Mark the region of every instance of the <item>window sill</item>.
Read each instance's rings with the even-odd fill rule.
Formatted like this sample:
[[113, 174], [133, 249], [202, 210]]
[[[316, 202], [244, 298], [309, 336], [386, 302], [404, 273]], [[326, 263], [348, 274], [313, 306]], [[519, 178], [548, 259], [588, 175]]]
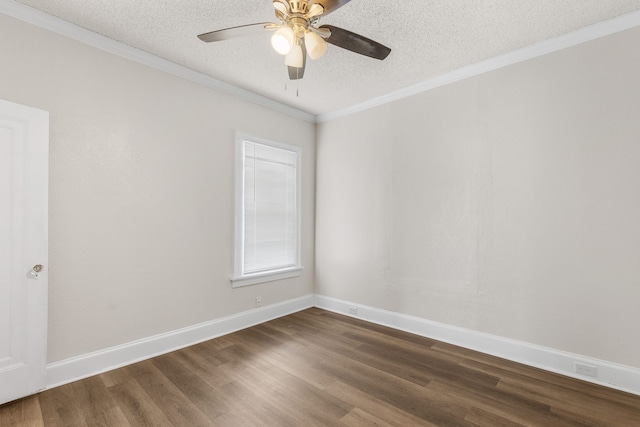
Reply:
[[235, 288], [252, 285], [266, 282], [278, 280], [300, 276], [303, 268], [302, 266], [297, 266], [284, 269], [263, 272], [242, 276], [235, 277], [231, 278], [232, 288]]

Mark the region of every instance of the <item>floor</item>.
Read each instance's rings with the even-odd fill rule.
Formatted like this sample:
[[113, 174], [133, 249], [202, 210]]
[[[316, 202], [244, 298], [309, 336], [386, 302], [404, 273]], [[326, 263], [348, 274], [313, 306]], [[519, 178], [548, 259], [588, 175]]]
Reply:
[[0, 426], [326, 426], [604, 426], [640, 427], [640, 397], [539, 370], [451, 345], [372, 324], [360, 320], [313, 308], [191, 347], [43, 392], [39, 394], [0, 406]]

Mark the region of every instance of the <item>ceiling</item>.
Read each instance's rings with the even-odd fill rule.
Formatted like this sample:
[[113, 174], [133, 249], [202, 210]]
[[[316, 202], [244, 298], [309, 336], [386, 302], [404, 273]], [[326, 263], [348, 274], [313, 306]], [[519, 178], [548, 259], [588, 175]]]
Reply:
[[326, 114], [385, 95], [474, 63], [640, 9], [640, 0], [395, 0], [353, 0], [320, 20], [320, 24], [329, 24], [350, 30], [388, 46], [393, 50], [386, 60], [379, 61], [330, 45], [326, 55], [315, 61], [308, 60], [304, 79], [290, 82], [282, 57], [271, 48], [269, 31], [260, 36], [205, 44], [195, 35], [219, 29], [260, 22], [276, 22], [271, 0], [17, 0], [21, 3], [219, 80], [315, 115]]

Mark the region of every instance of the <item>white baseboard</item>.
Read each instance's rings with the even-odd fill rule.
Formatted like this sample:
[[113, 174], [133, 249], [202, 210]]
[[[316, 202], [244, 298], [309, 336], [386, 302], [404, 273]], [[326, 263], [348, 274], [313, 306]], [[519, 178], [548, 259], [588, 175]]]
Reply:
[[[422, 336], [456, 345], [552, 372], [616, 389], [635, 394], [640, 396], [640, 369], [579, 355], [520, 341], [457, 327], [416, 317], [319, 295], [315, 295], [314, 305], [320, 308]], [[596, 367], [596, 378], [575, 373], [574, 368], [576, 362]]]
[[[457, 327], [416, 317], [319, 295], [309, 295], [256, 309], [196, 325], [53, 363], [47, 366], [47, 389], [55, 387], [144, 360], [246, 328], [314, 306], [324, 309], [463, 347], [578, 379], [640, 395], [640, 369], [570, 353], [529, 343]], [[574, 367], [576, 362], [596, 367], [596, 378], [574, 373]]]
[[147, 359], [227, 334], [308, 308], [313, 307], [314, 295], [310, 295], [259, 308], [177, 330], [142, 339], [125, 344], [49, 364], [47, 368], [47, 389], [55, 387], [111, 370]]

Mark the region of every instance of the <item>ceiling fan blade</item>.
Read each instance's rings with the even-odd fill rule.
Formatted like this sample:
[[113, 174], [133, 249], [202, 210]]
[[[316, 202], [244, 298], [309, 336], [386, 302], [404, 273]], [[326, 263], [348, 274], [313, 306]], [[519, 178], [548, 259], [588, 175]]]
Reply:
[[388, 56], [391, 51], [391, 49], [379, 43], [360, 35], [341, 28], [329, 25], [323, 25], [318, 28], [331, 30], [331, 35], [325, 40], [327, 42], [350, 51], [376, 59], [383, 60]]
[[272, 23], [264, 22], [262, 23], [257, 23], [234, 27], [210, 32], [198, 35], [197, 37], [204, 42], [211, 42], [222, 41], [231, 39], [256, 35], [262, 33], [266, 26], [270, 25]]
[[301, 68], [289, 66], [288, 67], [289, 80], [297, 80], [303, 78], [306, 66], [306, 62], [307, 52], [306, 47], [302, 39], [301, 43], [303, 63]]
[[310, 2], [310, 6], [314, 4], [321, 4], [324, 8], [324, 13], [320, 16], [325, 16], [333, 12], [350, 1], [351, 0], [313, 0]]

